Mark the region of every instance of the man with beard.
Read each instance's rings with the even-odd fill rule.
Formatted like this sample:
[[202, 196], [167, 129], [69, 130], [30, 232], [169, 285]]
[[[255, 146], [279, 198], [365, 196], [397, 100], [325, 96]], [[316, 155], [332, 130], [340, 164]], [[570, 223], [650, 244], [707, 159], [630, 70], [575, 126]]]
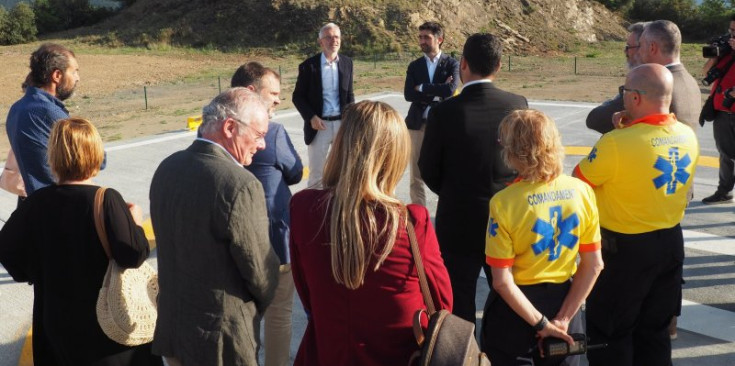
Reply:
[[62, 45], [47, 43], [42, 45], [30, 56], [30, 72], [24, 83], [25, 95], [11, 106], [7, 116], [6, 129], [12, 149], [16, 155], [18, 164], [28, 196], [39, 189], [52, 184], [55, 182], [46, 158], [48, 138], [54, 123], [59, 120], [69, 118], [69, 114], [63, 102], [71, 96], [79, 80], [78, 64], [73, 52]]
[[[624, 110], [623, 101], [622, 97], [617, 93], [614, 98], [608, 100], [599, 106], [593, 109], [588, 115], [586, 120], [586, 124], [588, 128], [604, 134], [614, 129], [612, 122], [612, 117], [614, 113]], [[638, 65], [638, 61], [635, 56], [640, 46], [640, 38], [648, 22], [639, 22], [633, 24], [628, 27], [629, 32], [624, 50], [626, 58], [626, 65], [629, 71]]]
[[410, 195], [412, 203], [426, 206], [426, 196], [423, 181], [420, 176], [418, 165], [419, 156], [426, 129], [426, 122], [430, 109], [443, 100], [453, 95], [459, 84], [459, 62], [441, 51], [441, 46], [444, 40], [444, 30], [438, 22], [425, 22], [419, 28], [419, 44], [424, 55], [409, 64], [404, 87], [404, 98], [411, 103], [405, 122], [409, 130], [412, 146], [410, 169]]

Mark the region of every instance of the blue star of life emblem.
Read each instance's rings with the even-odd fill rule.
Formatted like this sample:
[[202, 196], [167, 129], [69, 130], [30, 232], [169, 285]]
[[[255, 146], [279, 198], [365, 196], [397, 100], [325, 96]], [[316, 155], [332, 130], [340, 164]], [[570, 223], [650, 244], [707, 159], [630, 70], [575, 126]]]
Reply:
[[491, 237], [495, 237], [497, 234], [498, 224], [491, 216], [490, 221], [488, 227], [488, 233]]
[[588, 156], [587, 155], [587, 160], [591, 163], [596, 159], [597, 155], [597, 149], [595, 146], [590, 152]]
[[550, 219], [548, 222], [541, 219], [537, 219], [533, 227], [532, 231], [542, 236], [539, 241], [531, 245], [535, 255], [539, 255], [548, 249], [549, 253], [548, 260], [551, 261], [558, 259], [561, 253], [561, 245], [573, 250], [579, 239], [576, 235], [572, 234], [572, 230], [579, 226], [579, 218], [575, 212], [565, 219], [562, 215], [562, 207], [560, 206], [553, 206], [549, 208], [549, 215]]
[[663, 173], [652, 180], [657, 190], [666, 184], [666, 194], [670, 195], [675, 193], [679, 183], [686, 184], [691, 175], [685, 170], [693, 162], [687, 153], [684, 157], [680, 157], [678, 147], [671, 147], [669, 150], [669, 155], [667, 159], [659, 155], [653, 167]]

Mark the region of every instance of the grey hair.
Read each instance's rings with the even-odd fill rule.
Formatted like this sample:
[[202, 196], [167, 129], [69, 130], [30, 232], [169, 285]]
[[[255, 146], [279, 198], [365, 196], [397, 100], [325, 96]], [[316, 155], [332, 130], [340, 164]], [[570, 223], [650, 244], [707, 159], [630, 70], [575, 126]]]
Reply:
[[636, 35], [636, 38], [640, 38], [640, 37], [643, 32], [645, 28], [650, 22], [637, 22], [632, 24], [627, 28], [628, 32], [633, 34]]
[[202, 123], [200, 127], [200, 131], [203, 136], [214, 134], [220, 129], [227, 118], [233, 118], [248, 126], [260, 113], [268, 116], [268, 109], [260, 96], [256, 93], [245, 87], [235, 87], [224, 91], [216, 97], [207, 105], [202, 109]]
[[663, 55], [678, 57], [680, 53], [681, 41], [682, 41], [681, 32], [676, 24], [667, 20], [657, 20], [647, 24], [643, 33], [648, 41], [655, 41], [659, 46]]
[[320, 29], [318, 36], [318, 39], [322, 39], [324, 36], [324, 34], [327, 30], [332, 29], [336, 29], [341, 32], [339, 26], [334, 23], [331, 22], [326, 24]]

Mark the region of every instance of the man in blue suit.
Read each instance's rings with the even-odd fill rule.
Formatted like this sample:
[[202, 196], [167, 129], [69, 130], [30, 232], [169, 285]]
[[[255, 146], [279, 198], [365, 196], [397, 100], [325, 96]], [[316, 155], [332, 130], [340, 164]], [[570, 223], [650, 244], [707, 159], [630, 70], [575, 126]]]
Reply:
[[458, 86], [459, 80], [459, 62], [448, 55], [441, 53], [441, 45], [444, 40], [444, 32], [442, 26], [436, 22], [426, 22], [419, 27], [419, 44], [424, 55], [409, 64], [406, 77], [404, 91], [405, 100], [411, 102], [406, 121], [412, 144], [412, 149], [410, 169], [410, 196], [412, 203], [426, 206], [426, 196], [424, 182], [421, 177], [417, 164], [424, 136], [427, 118], [430, 108], [441, 101], [453, 95]]
[[[301, 182], [303, 169], [301, 160], [292, 143], [283, 125], [271, 121], [265, 138], [266, 148], [254, 155], [251, 164], [245, 167], [262, 183], [268, 212], [269, 224], [269, 235], [272, 247], [280, 260], [279, 282], [274, 299], [264, 315], [265, 366], [285, 366], [290, 364], [289, 352], [291, 337], [291, 323], [294, 292], [294, 284], [290, 266], [289, 243], [290, 223], [289, 204], [291, 192], [288, 186]], [[231, 82], [231, 87], [245, 87], [259, 94], [268, 107], [270, 119], [274, 117], [276, 108], [280, 103], [280, 75], [274, 70], [255, 62], [250, 62], [239, 67], [233, 76]]]

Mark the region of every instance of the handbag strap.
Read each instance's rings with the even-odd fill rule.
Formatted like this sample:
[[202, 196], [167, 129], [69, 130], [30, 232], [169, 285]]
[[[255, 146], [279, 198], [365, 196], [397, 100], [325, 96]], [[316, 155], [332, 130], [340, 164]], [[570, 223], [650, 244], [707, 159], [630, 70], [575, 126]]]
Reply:
[[433, 301], [431, 297], [421, 255], [416, 238], [413, 222], [413, 218], [408, 210], [406, 210], [408, 218], [407, 223], [407, 231], [418, 275], [421, 290], [425, 304], [426, 304], [429, 316], [433, 315], [436, 311]]
[[104, 211], [103, 209], [104, 195], [107, 188], [103, 187], [99, 187], [95, 194], [94, 205], [94, 218], [96, 231], [101, 242], [108, 259], [112, 259], [111, 251], [108, 240], [104, 220]]

